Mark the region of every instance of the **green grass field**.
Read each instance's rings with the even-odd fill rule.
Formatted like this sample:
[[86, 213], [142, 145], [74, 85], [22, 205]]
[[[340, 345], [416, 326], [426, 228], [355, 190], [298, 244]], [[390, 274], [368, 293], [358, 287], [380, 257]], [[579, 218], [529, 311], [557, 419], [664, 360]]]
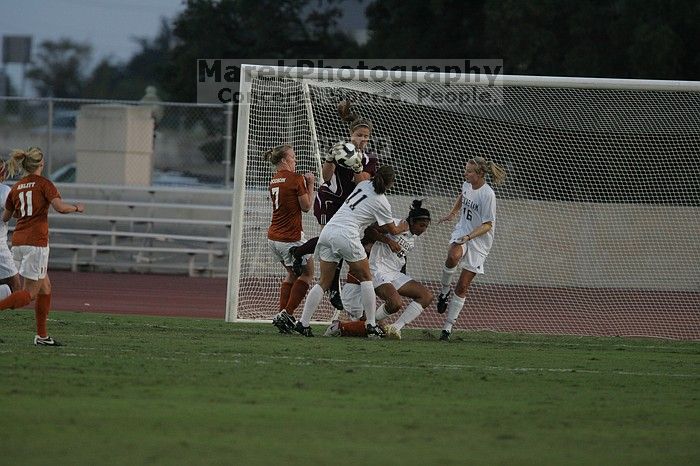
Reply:
[[402, 342], [279, 335], [272, 325], [233, 324], [210, 320], [54, 312], [49, 323], [50, 334], [66, 344], [60, 348], [33, 347], [33, 312], [0, 312], [0, 465], [187, 464], [335, 464], [504, 464], [561, 465], [700, 464], [700, 345], [696, 342], [535, 336], [485, 333], [455, 333], [449, 344], [419, 330], [405, 332]]

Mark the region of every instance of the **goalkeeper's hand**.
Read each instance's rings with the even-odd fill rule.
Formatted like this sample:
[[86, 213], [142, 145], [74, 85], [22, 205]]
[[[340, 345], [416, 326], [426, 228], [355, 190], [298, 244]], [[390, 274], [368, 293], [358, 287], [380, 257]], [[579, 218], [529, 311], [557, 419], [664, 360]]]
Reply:
[[334, 163], [337, 155], [341, 154], [341, 150], [342, 148], [343, 142], [338, 142], [332, 146], [330, 150], [326, 154], [325, 158], [325, 162], [330, 163]]
[[364, 168], [361, 158], [358, 158], [356, 163], [350, 166], [350, 167], [354, 173], [359, 173], [363, 172]]

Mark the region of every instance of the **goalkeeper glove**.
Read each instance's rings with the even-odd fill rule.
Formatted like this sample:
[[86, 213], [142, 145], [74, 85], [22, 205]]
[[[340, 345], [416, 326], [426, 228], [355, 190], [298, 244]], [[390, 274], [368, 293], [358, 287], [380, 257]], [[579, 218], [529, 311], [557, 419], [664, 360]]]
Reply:
[[360, 160], [359, 158], [356, 163], [349, 167], [353, 170], [354, 173], [361, 173], [364, 169], [361, 158]]
[[334, 144], [330, 150], [330, 151], [326, 153], [325, 160], [325, 162], [330, 163], [334, 163], [336, 159], [336, 156], [340, 155], [341, 153], [342, 146], [343, 142], [339, 142], [335, 144]]

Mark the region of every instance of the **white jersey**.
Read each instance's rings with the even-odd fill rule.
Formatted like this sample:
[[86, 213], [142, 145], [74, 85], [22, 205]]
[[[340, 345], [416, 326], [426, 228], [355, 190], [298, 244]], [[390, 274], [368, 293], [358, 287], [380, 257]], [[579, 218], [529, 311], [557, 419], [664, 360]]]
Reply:
[[359, 183], [337, 212], [333, 216], [326, 226], [331, 226], [342, 229], [353, 235], [360, 237], [368, 226], [376, 222], [380, 227], [393, 221], [390, 203], [384, 194], [377, 194], [370, 179]]
[[478, 252], [484, 255], [488, 254], [492, 245], [495, 231], [496, 215], [496, 198], [493, 189], [486, 183], [478, 189], [474, 190], [469, 182], [464, 181], [462, 188], [462, 205], [460, 219], [455, 228], [452, 238], [459, 236], [465, 236], [482, 224], [487, 222], [491, 222], [492, 226], [488, 233], [475, 238], [469, 241], [469, 245]]
[[[4, 210], [5, 203], [11, 188], [4, 183], [0, 183], [0, 201], [2, 202], [0, 205], [0, 210]], [[7, 222], [0, 221], [0, 245], [7, 245], [8, 230], [7, 226]]]
[[[386, 234], [386, 236], [395, 241], [401, 246], [401, 251], [397, 252], [392, 251], [389, 245], [378, 241], [373, 244], [369, 258], [371, 271], [381, 270], [393, 272], [400, 272], [406, 262], [405, 256], [415, 247], [415, 240], [416, 236], [409, 231], [396, 235]], [[394, 223], [398, 226], [402, 220], [394, 218]]]

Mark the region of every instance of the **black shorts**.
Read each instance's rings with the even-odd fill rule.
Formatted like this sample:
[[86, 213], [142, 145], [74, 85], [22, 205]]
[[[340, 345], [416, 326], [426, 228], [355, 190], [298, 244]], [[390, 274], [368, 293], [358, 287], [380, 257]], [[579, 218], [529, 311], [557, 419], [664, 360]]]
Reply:
[[314, 215], [320, 225], [326, 225], [342, 205], [342, 201], [336, 198], [335, 199], [324, 196], [317, 195], [314, 204]]

